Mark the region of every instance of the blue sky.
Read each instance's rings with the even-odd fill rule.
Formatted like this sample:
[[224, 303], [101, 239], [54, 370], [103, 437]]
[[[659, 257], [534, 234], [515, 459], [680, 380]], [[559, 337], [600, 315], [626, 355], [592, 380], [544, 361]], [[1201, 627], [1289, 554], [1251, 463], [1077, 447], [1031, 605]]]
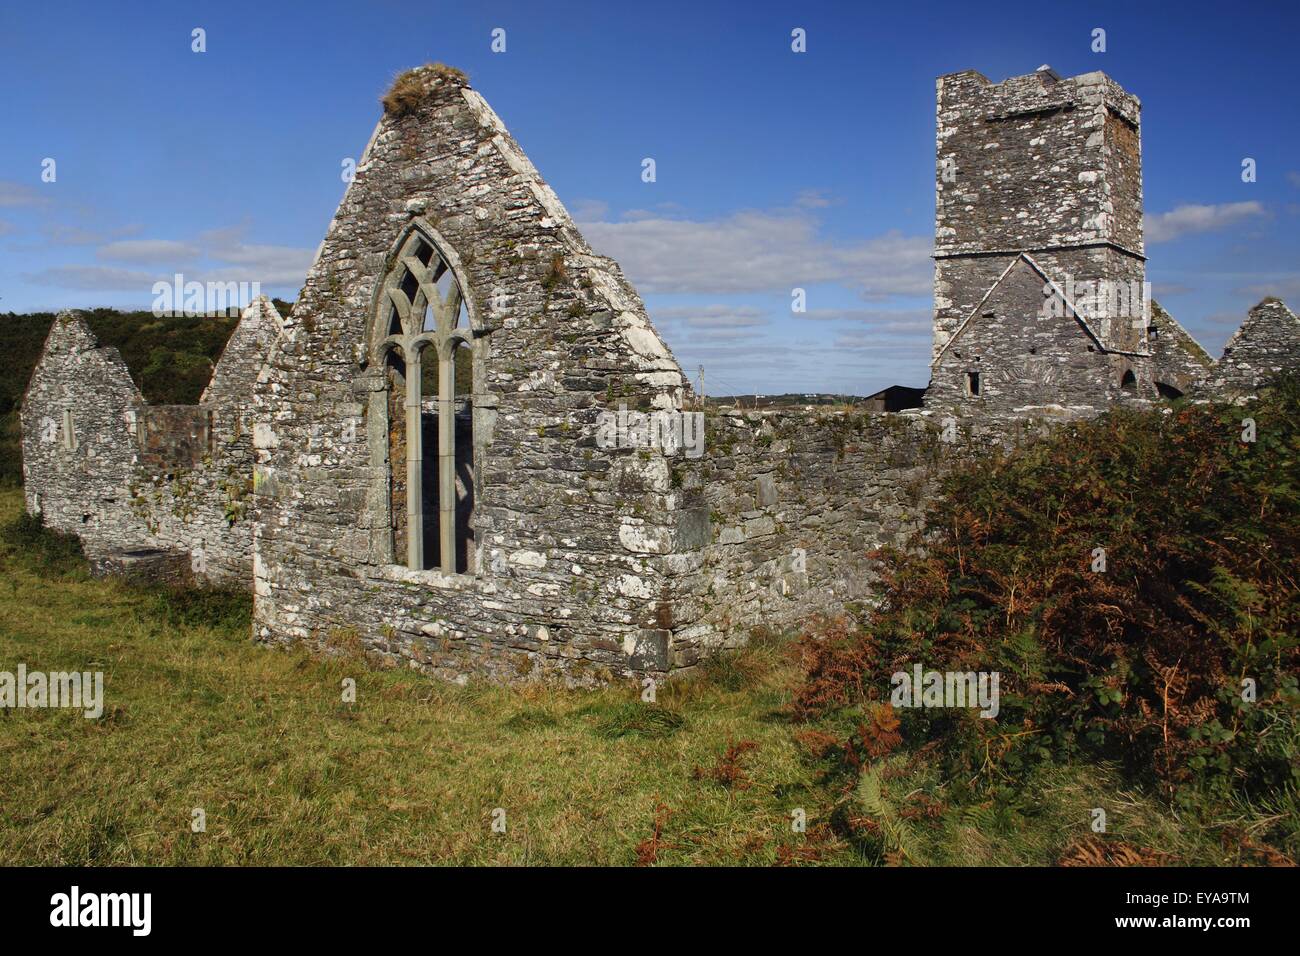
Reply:
[[[399, 70], [435, 59], [461, 67], [497, 111], [600, 252], [618, 258], [688, 373], [703, 363], [709, 392], [870, 391], [895, 382], [920, 386], [928, 379], [934, 151], [934, 79], [944, 73], [976, 68], [995, 82], [1049, 63], [1065, 77], [1101, 68], [1142, 100], [1148, 273], [1157, 297], [1215, 356], [1255, 300], [1274, 293], [1300, 308], [1300, 124], [1294, 86], [1298, 9], [1294, 4], [1037, 3], [1001, 8], [971, 3], [442, 3], [422, 2], [22, 3], [4, 0], [0, 31], [0, 311], [103, 305], [148, 307], [152, 282], [172, 276], [260, 281], [267, 293], [293, 299], [344, 189], [340, 164], [359, 155], [379, 115], [378, 98]], [[791, 314], [791, 288], [807, 289], [808, 313]], [[191, 52], [191, 30], [206, 30], [207, 53]], [[807, 53], [791, 52], [790, 33], [806, 29]], [[1257, 182], [1241, 182], [1244, 157], [1257, 160]], [[506, 30], [506, 53], [491, 52], [491, 30]], [[1090, 50], [1095, 27], [1106, 29], [1106, 53]], [[645, 157], [656, 160], [657, 182], [641, 181]], [[46, 157], [57, 161], [55, 182], [40, 178]]]

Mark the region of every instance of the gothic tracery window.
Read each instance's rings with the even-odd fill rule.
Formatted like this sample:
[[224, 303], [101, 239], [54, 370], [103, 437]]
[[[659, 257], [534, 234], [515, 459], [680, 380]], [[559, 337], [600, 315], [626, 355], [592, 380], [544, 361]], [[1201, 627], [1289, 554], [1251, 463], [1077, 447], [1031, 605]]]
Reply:
[[473, 336], [462, 291], [448, 262], [424, 233], [414, 229], [403, 243], [395, 263], [380, 290], [377, 319], [380, 325], [374, 356], [381, 361], [387, 383], [388, 483], [393, 558], [413, 569], [436, 568], [447, 574], [474, 571], [472, 389], [468, 384]]

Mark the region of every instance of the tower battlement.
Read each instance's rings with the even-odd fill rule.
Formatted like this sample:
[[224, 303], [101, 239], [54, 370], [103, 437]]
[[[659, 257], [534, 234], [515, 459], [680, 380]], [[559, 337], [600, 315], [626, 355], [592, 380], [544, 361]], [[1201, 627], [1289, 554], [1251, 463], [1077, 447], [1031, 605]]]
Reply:
[[1009, 251], [1033, 252], [1065, 246], [1108, 243], [1140, 256], [1143, 248], [1139, 100], [1101, 72], [1093, 72], [1062, 80], [1046, 66], [1032, 74], [1010, 78], [996, 85], [974, 70], [948, 75], [937, 80], [936, 181], [936, 257]]

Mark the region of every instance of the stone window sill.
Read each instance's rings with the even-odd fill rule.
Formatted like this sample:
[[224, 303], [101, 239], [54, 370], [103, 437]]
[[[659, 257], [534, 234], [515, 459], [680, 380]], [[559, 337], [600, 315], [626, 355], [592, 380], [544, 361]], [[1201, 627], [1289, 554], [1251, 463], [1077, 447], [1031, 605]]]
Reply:
[[424, 585], [445, 590], [461, 590], [477, 586], [480, 580], [479, 576], [466, 573], [445, 574], [439, 569], [412, 570], [403, 565], [391, 564], [379, 566], [378, 570], [379, 576], [386, 580], [402, 583]]

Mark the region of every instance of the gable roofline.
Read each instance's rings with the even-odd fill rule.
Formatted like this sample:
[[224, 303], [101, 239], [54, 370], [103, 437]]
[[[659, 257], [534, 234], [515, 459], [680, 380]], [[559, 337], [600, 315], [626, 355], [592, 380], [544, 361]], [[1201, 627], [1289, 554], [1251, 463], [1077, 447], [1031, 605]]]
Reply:
[[1175, 328], [1179, 334], [1190, 342], [1205, 360], [1207, 367], [1214, 365], [1216, 361], [1204, 347], [1192, 334], [1189, 330], [1185, 327], [1166, 309], [1156, 300], [1152, 299], [1151, 303], [1154, 320], [1157, 309], [1161, 316]]
[[1220, 361], [1229, 354], [1243, 334], [1254, 322], [1256, 314], [1261, 309], [1274, 303], [1293, 321], [1300, 325], [1300, 317], [1289, 308], [1281, 298], [1274, 296], [1266, 296], [1248, 310], [1245, 318], [1226, 343]]
[[931, 369], [936, 366], [948, 350], [980, 313], [984, 305], [1017, 264], [1022, 259], [1050, 285], [1053, 291], [1066, 306], [1073, 317], [1102, 352], [1137, 357], [1145, 357], [1149, 353], [1129, 352], [1107, 348], [1086, 318], [1077, 309], [1064, 292], [1038, 263], [1027, 252], [1019, 251], [1015, 256], [936, 355], [931, 364]]
[[274, 345], [283, 337], [285, 328], [284, 319], [267, 295], [259, 295], [247, 304], [241, 312], [240, 317], [223, 346], [221, 353], [215, 361], [207, 384], [200, 395], [197, 404], [206, 406], [216, 400], [212, 396], [213, 386], [226, 377], [232, 343], [242, 344], [241, 338], [253, 333], [251, 327], [256, 323], [265, 322], [273, 334], [271, 341], [262, 356], [260, 364], [264, 364], [270, 353], [270, 345]]
[[32, 369], [27, 386], [24, 390], [21, 407], [25, 408], [32, 389], [40, 373], [50, 361], [50, 350], [54, 343], [72, 334], [79, 334], [86, 345], [79, 352], [84, 355], [96, 354], [109, 366], [122, 373], [126, 381], [134, 391], [136, 400], [141, 406], [145, 404], [143, 396], [119, 350], [115, 347], [101, 343], [87, 321], [84, 312], [79, 309], [70, 309], [57, 313], [46, 336], [39, 356]]
[[[490, 144], [509, 171], [511, 184], [522, 184], [538, 207], [542, 225], [560, 240], [559, 252], [576, 265], [589, 269], [596, 301], [593, 310], [611, 312], [610, 330], [636, 359], [638, 379], [663, 388], [689, 389], [689, 382], [673, 352], [653, 324], [644, 302], [613, 259], [599, 255], [592, 249], [563, 203], [487, 101], [457, 71], [439, 70], [436, 66], [407, 71], [421, 76], [438, 74], [439, 84], [450, 77], [450, 88], [441, 92], [440, 108], [464, 112], [466, 119], [473, 118], [484, 135], [483, 146]], [[395, 166], [410, 165], [410, 161], [393, 159], [386, 147], [391, 136], [403, 124], [422, 122], [415, 114], [400, 116], [386, 108], [373, 129], [356, 167], [356, 173], [342, 196], [305, 277], [304, 291], [319, 277], [326, 249], [340, 241], [336, 231], [345, 216], [366, 193], [373, 175], [384, 175]], [[406, 191], [405, 217], [387, 251], [390, 260], [412, 223], [420, 223], [444, 255], [458, 248], [431, 225], [431, 217], [425, 210], [432, 197], [427, 189], [410, 187]], [[480, 305], [466, 269], [449, 260], [460, 283], [464, 300], [471, 313]], [[292, 338], [301, 324], [297, 313], [308, 297], [300, 294], [286, 323], [286, 336]], [[505, 321], [505, 316], [483, 316], [476, 328], [493, 331]], [[370, 322], [382, 281], [371, 294]], [[466, 248], [458, 250], [468, 260]]]

